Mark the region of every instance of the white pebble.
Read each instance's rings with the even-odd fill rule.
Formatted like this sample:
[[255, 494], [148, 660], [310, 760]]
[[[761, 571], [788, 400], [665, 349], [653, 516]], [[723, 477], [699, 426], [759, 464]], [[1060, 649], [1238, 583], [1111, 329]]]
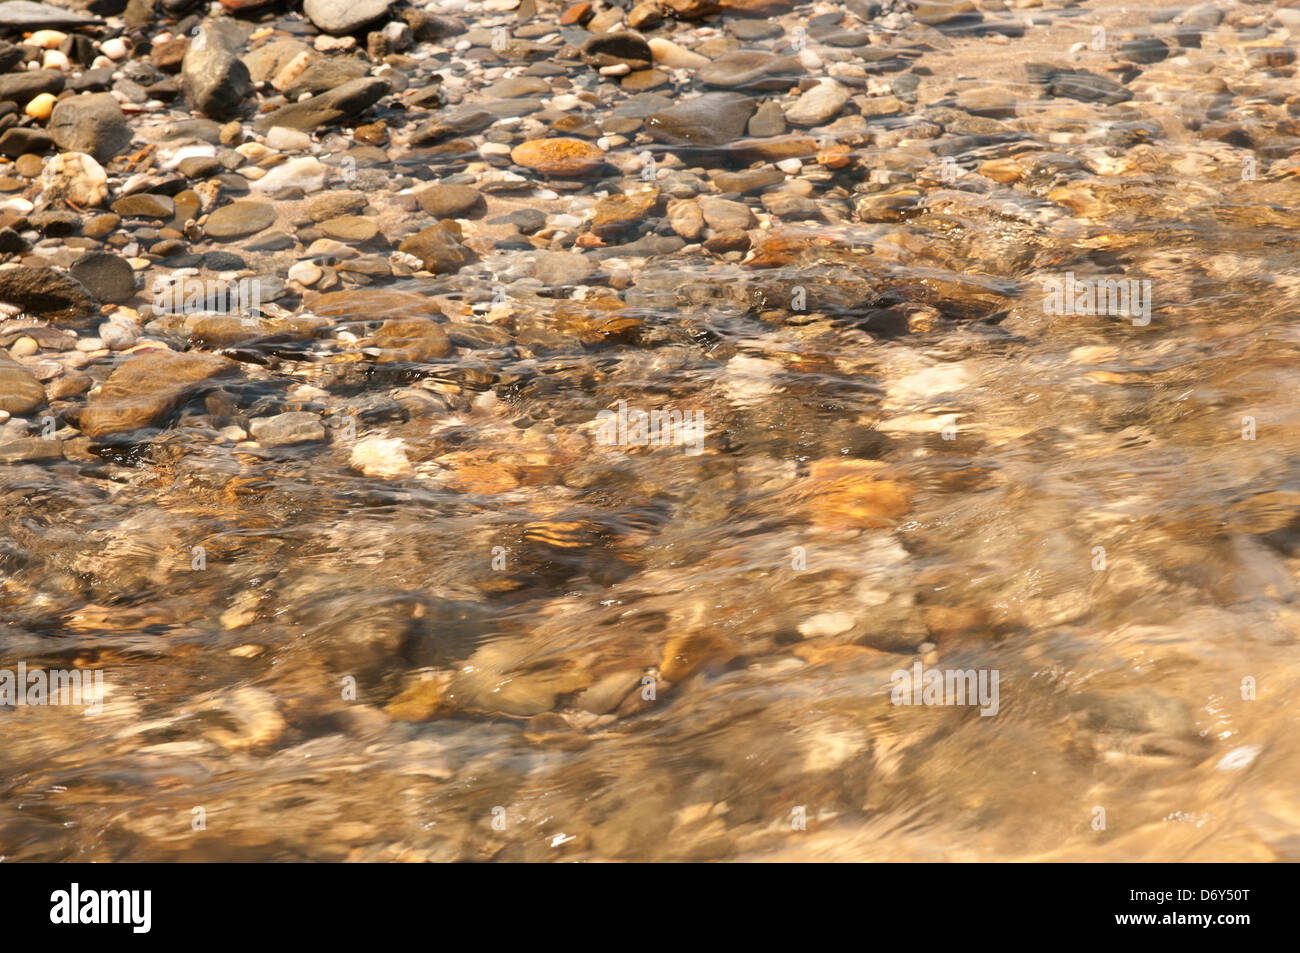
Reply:
[[558, 96], [553, 97], [549, 105], [553, 108], [563, 111], [581, 108], [584, 102], [573, 94], [563, 94]]
[[107, 40], [102, 43], [100, 49], [104, 55], [112, 60], [120, 60], [124, 58], [128, 55], [128, 49], [124, 40], [118, 36]]
[[320, 267], [309, 261], [303, 261], [296, 263], [288, 269], [288, 278], [304, 286], [310, 286], [320, 279], [322, 272]]
[[266, 146], [271, 149], [282, 151], [299, 151], [309, 149], [312, 143], [311, 136], [304, 132], [284, 127], [275, 126], [266, 135]]

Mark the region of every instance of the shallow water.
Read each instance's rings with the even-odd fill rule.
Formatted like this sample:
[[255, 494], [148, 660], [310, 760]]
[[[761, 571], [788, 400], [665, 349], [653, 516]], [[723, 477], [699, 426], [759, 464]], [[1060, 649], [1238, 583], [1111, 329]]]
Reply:
[[[729, 259], [698, 249], [608, 264], [609, 285], [566, 295], [508, 279], [512, 251], [487, 255], [452, 278], [399, 277], [384, 288], [426, 296], [452, 321], [495, 328], [493, 338], [429, 360], [386, 362], [339, 335], [372, 336], [380, 318], [366, 288], [336, 306], [327, 333], [291, 347], [248, 345], [236, 376], [196, 396], [146, 441], [92, 447], [76, 459], [0, 466], [0, 653], [4, 666], [103, 669], [104, 709], [0, 706], [0, 853], [8, 860], [580, 860], [585, 859], [1300, 860], [1298, 556], [1300, 229], [1294, 68], [1262, 69], [1247, 61], [1249, 23], [1227, 24], [1127, 84], [1135, 98], [1112, 107], [1038, 95], [1022, 77], [1000, 76], [1012, 54], [1102, 72], [1115, 51], [1067, 51], [1097, 24], [1167, 37], [1160, 11], [1088, 2], [1007, 43], [961, 30], [901, 33], [898, 42], [929, 43], [914, 118], [963, 88], [1005, 78], [1020, 98], [1001, 124], [1020, 138], [956, 151], [959, 172], [947, 179], [939, 148], [965, 126], [885, 145], [887, 122], [850, 148], [911, 197], [891, 222], [850, 214], [864, 170], [829, 171], [844, 217], [785, 228], [786, 247]], [[916, 666], [998, 674], [996, 714], [966, 704], [894, 705], [895, 673]], [[1052, 280], [1149, 281], [1149, 314], [1044, 313]], [[599, 412], [698, 411], [705, 431], [668, 446], [602, 445]], [[271, 449], [221, 436], [220, 427], [291, 409], [322, 414], [326, 441]], [[402, 438], [397, 473], [361, 472], [357, 446]], [[1206, 113], [1250, 125], [1253, 149], [1200, 135]], [[1274, 3], [1224, 7], [1279, 34]]]

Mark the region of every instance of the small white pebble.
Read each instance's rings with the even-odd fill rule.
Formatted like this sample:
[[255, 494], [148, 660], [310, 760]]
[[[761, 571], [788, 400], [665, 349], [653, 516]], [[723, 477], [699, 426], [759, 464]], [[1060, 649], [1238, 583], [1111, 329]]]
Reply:
[[128, 49], [124, 40], [118, 36], [107, 40], [102, 43], [100, 49], [103, 54], [111, 60], [120, 60], [124, 58], [128, 55]]
[[266, 147], [279, 151], [302, 151], [310, 148], [312, 143], [311, 136], [304, 132], [284, 127], [276, 126], [269, 130], [266, 136]]

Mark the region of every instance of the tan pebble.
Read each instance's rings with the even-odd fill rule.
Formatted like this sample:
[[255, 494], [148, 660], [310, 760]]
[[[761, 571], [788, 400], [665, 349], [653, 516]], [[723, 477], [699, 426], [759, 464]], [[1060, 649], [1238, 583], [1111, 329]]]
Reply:
[[60, 31], [49, 29], [44, 29], [33, 32], [26, 41], [28, 45], [34, 46], [40, 49], [49, 50], [58, 48], [67, 38], [67, 34]]
[[664, 38], [655, 37], [648, 41], [655, 63], [669, 68], [686, 69], [697, 69], [710, 63], [708, 58], [700, 54], [688, 50]]
[[49, 93], [41, 93], [33, 98], [28, 104], [24, 110], [27, 115], [35, 119], [42, 121], [48, 120], [56, 101], [55, 97]]
[[24, 357], [33, 355], [37, 353], [39, 349], [37, 342], [30, 337], [20, 337], [10, 348], [10, 353], [15, 357]]
[[311, 262], [305, 261], [293, 264], [288, 271], [288, 278], [304, 286], [314, 285], [320, 278], [322, 274], [320, 267]]
[[253, 162], [258, 162], [270, 156], [275, 155], [275, 150], [257, 142], [246, 142], [236, 147], [235, 151], [246, 158]]
[[526, 141], [512, 149], [511, 158], [517, 164], [544, 174], [565, 177], [585, 176], [599, 169], [605, 160], [604, 154], [592, 144], [582, 140], [561, 137]]
[[303, 50], [279, 71], [272, 81], [271, 85], [280, 92], [284, 92], [291, 88], [312, 62], [312, 56], [308, 51]]

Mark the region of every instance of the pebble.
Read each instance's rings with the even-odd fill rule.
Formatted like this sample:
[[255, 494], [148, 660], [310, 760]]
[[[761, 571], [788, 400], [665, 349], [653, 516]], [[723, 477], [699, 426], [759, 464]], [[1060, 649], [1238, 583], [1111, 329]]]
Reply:
[[205, 233], [214, 238], [226, 240], [252, 235], [270, 227], [277, 220], [274, 206], [268, 203], [249, 201], [239, 201], [215, 210], [208, 218], [204, 227]]
[[750, 97], [737, 93], [719, 92], [705, 94], [652, 113], [645, 121], [646, 129], [659, 141], [682, 145], [712, 146], [731, 143], [745, 134], [746, 125], [758, 106]]
[[107, 303], [122, 303], [130, 300], [135, 294], [135, 273], [131, 266], [122, 258], [114, 254], [96, 251], [84, 254], [69, 266], [69, 274], [82, 284], [97, 301]]
[[321, 268], [311, 262], [303, 261], [293, 264], [288, 270], [288, 279], [304, 286], [311, 286], [320, 280], [323, 273]]
[[311, 148], [312, 144], [311, 136], [301, 130], [291, 129], [283, 127], [274, 127], [266, 133], [265, 141], [268, 148], [279, 151], [303, 151]]
[[[9, 355], [16, 351], [12, 347], [9, 353], [0, 348], [0, 409], [10, 414], [28, 415], [46, 402], [45, 390], [32, 372]], [[35, 351], [27, 352], [27, 347], [17, 351], [16, 356], [21, 357], [31, 356]]]
[[49, 133], [58, 147], [68, 152], [87, 154], [99, 162], [104, 162], [127, 150], [132, 142], [132, 133], [120, 106], [113, 95], [106, 93], [82, 93], [59, 101], [52, 109], [49, 121]]
[[45, 121], [50, 117], [56, 101], [55, 97], [49, 93], [41, 93], [32, 99], [23, 110], [27, 115], [40, 121]]
[[272, 193], [285, 189], [299, 189], [305, 193], [311, 194], [323, 188], [331, 169], [314, 157], [296, 157], [274, 166], [263, 176], [253, 183], [252, 188], [257, 191]]
[[655, 63], [666, 68], [696, 70], [710, 63], [710, 59], [688, 50], [669, 40], [661, 37], [654, 37], [649, 40], [648, 45]]
[[806, 127], [823, 125], [839, 115], [849, 99], [849, 90], [831, 79], [825, 79], [804, 93], [784, 111], [786, 121], [793, 125]]
[[405, 451], [405, 441], [399, 437], [389, 439], [376, 436], [370, 436], [359, 440], [351, 450], [349, 464], [352, 469], [362, 472], [365, 476], [386, 479], [395, 479], [412, 475], [413, 469]]
[[270, 417], [255, 418], [250, 423], [250, 435], [263, 447], [271, 448], [323, 441], [326, 436], [325, 428], [318, 415], [306, 412], [289, 412]]
[[562, 138], [535, 139], [521, 144], [511, 151], [511, 158], [515, 163], [545, 175], [563, 177], [582, 177], [592, 174], [604, 164], [604, 154], [597, 148], [582, 139]]
[[83, 411], [80, 420], [80, 429], [91, 438], [109, 437], [159, 423], [176, 408], [195, 385], [210, 378], [234, 372], [238, 366], [222, 357], [196, 353], [181, 354], [167, 350], [151, 350], [132, 357], [117, 367]]

